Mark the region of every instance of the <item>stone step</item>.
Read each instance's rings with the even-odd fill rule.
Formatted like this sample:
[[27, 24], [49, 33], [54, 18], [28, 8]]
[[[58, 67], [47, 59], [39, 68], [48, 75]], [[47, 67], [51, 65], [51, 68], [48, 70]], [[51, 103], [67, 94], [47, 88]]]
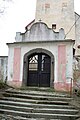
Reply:
[[[26, 91], [41, 91], [44, 92], [42, 91], [47, 92], [49, 93], [50, 92], [55, 92], [54, 89], [55, 88], [47, 87], [31, 87], [33, 86], [29, 87], [31, 86], [27, 86], [22, 88], [21, 89], [22, 92], [23, 90]], [[13, 88], [11, 88], [9, 89], [8, 90], [12, 91], [10, 90], [12, 89], [16, 90]], [[17, 90], [18, 90], [18, 89], [17, 88]], [[20, 90], [20, 89], [19, 88], [19, 90]]]
[[62, 120], [60, 119], [54, 119], [42, 118], [28, 118], [19, 116], [15, 116], [9, 115], [0, 114], [0, 120], [7, 120], [5, 119], [10, 120]]
[[21, 98], [7, 97], [4, 97], [0, 98], [2, 100], [8, 101], [21, 102], [34, 103], [41, 104], [45, 103], [43, 104], [56, 104], [61, 105], [59, 104], [64, 105], [68, 105], [68, 102], [62, 101], [57, 101], [59, 100], [54, 101], [48, 100], [41, 100], [27, 99]]
[[26, 90], [21, 90], [9, 89], [2, 93], [4, 97], [1, 97], [0, 100], [0, 113], [5, 116], [10, 116], [15, 117], [14, 120], [45, 120], [75, 120], [79, 117], [78, 114], [79, 111], [73, 106], [70, 106], [69, 101], [73, 100], [70, 97], [70, 96], [64, 93], [62, 93], [51, 91], [51, 89], [45, 88], [36, 88], [36, 91], [35, 88], [32, 88], [25, 91]]
[[42, 91], [38, 91], [26, 90], [28, 91], [24, 90], [18, 90], [12, 89], [10, 90], [6, 90], [7, 93], [11, 93], [22, 94], [35, 95], [40, 96], [38, 95], [43, 96], [41, 95], [46, 96], [60, 97], [71, 97], [67, 94], [58, 92], [52, 92]]
[[62, 97], [56, 97], [50, 96], [46, 95], [48, 96], [40, 95], [36, 96], [38, 95], [34, 95], [22, 94], [8, 93], [4, 93], [3, 95], [7, 97], [16, 97], [21, 98], [30, 99], [43, 100], [52, 100], [50, 101], [54, 100], [63, 101], [68, 101], [72, 100], [72, 98]]
[[28, 107], [39, 108], [50, 108], [63, 109], [74, 109], [74, 106], [64, 105], [48, 104], [49, 103], [45, 104], [41, 103], [43, 104], [39, 103], [38, 105], [38, 102], [34, 103], [26, 102], [21, 102], [13, 101], [7, 100], [9, 101], [5, 100], [0, 100], [0, 107], [1, 105], [1, 104], [8, 105], [22, 106]]
[[52, 113], [57, 114], [58, 113], [59, 114], [63, 114], [61, 113], [66, 114], [72, 114], [73, 115], [78, 113], [80, 111], [73, 109], [64, 109], [63, 107], [63, 109], [49, 108], [34, 108], [30, 107], [32, 108], [28, 107], [23, 106], [25, 107], [21, 106], [20, 106], [6, 105], [0, 104], [1, 109], [5, 109], [19, 111], [27, 112], [34, 113], [50, 113], [54, 114]]
[[68, 120], [74, 120], [80, 117], [78, 116], [80, 115], [75, 115], [61, 114], [54, 114], [50, 113], [52, 114], [48, 113], [33, 113], [25, 112], [10, 110], [4, 109], [0, 109], [0, 113], [1, 113], [5, 115], [6, 114], [10, 115], [10, 114], [14, 116], [14, 115], [17, 116], [25, 117], [30, 118], [42, 118], [55, 119], [60, 119], [65, 120], [63, 119]]

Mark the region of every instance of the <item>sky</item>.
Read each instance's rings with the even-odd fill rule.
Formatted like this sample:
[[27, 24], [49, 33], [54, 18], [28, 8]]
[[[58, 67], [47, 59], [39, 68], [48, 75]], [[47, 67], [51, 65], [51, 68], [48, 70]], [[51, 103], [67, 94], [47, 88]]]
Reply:
[[[15, 38], [16, 32], [24, 32], [25, 30], [25, 26], [35, 18], [36, 2], [36, 0], [13, 0], [13, 2], [10, 2], [3, 5], [6, 7], [5, 11], [3, 15], [0, 15], [0, 56], [7, 56], [8, 54], [8, 48], [6, 44], [7, 43], [11, 43], [15, 41]], [[74, 0], [74, 5], [75, 13], [76, 11], [79, 15], [80, 13], [80, 0]], [[0, 0], [0, 5], [1, 3], [1, 1], [3, 0]]]

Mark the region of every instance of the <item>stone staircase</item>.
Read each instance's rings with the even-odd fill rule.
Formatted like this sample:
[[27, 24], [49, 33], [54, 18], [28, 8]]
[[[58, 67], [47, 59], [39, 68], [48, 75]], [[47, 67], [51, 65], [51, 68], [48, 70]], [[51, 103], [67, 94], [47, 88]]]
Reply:
[[9, 89], [4, 92], [2, 92], [3, 96], [4, 97], [0, 97], [0, 120], [77, 120], [79, 117], [78, 113], [79, 111], [73, 106], [68, 103], [73, 99], [69, 97], [69, 95], [62, 93], [50, 91], [50, 88], [32, 88], [34, 89], [30, 88], [26, 90], [21, 90]]

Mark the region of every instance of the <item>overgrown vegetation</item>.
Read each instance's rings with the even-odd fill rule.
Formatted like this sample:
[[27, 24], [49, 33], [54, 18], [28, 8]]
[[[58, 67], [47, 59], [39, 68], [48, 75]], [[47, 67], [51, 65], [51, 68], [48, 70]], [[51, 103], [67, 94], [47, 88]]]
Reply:
[[6, 10], [9, 6], [10, 4], [13, 0], [0, 0], [0, 16], [4, 14]]
[[0, 81], [0, 89], [4, 89], [8, 88], [8, 85], [1, 80]]
[[76, 68], [73, 73], [73, 76], [74, 82], [77, 81], [77, 80], [80, 76], [80, 70], [76, 70]]
[[75, 95], [80, 96], [80, 59], [75, 57], [74, 60], [76, 61], [74, 61], [73, 74], [73, 80], [74, 86], [73, 90], [74, 94], [77, 94]]
[[80, 90], [77, 91], [77, 96], [80, 97]]

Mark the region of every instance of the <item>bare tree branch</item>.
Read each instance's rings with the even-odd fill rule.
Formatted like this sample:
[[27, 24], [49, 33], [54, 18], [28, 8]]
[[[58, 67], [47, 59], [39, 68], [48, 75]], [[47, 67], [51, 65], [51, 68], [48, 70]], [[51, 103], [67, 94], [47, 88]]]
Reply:
[[6, 10], [9, 6], [9, 4], [14, 0], [0, 0], [0, 16], [4, 14]]

